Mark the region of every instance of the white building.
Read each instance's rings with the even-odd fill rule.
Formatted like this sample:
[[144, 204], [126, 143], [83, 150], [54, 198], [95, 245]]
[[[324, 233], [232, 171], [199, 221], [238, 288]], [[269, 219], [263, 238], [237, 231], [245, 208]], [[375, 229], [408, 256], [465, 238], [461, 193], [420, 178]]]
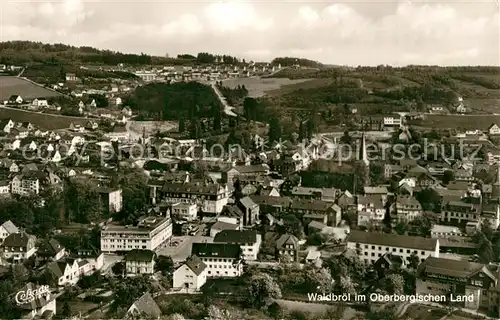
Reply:
[[166, 183], [162, 190], [166, 201], [170, 203], [176, 203], [180, 202], [187, 203], [194, 203], [198, 205], [204, 213], [220, 213], [225, 205], [228, 203], [229, 193], [227, 186], [220, 184], [182, 183]]
[[197, 218], [197, 214], [198, 210], [197, 205], [193, 203], [188, 203], [180, 202], [172, 205], [172, 215], [184, 220], [191, 221], [195, 220]]
[[398, 126], [398, 127], [402, 125], [402, 119], [400, 116], [399, 118], [393, 117], [384, 117], [383, 122], [384, 126]]
[[139, 77], [144, 81], [154, 81], [157, 79], [157, 75], [156, 74], [152, 72], [141, 71], [139, 72], [135, 72], [135, 75]]
[[381, 195], [368, 195], [366, 196], [358, 197], [357, 209], [358, 217], [358, 226], [367, 226], [371, 223], [377, 224], [382, 222], [386, 214], [386, 210], [384, 200]]
[[46, 107], [48, 106], [48, 102], [47, 99], [41, 98], [36, 98], [31, 102], [32, 106], [40, 108], [41, 107]]
[[410, 222], [423, 214], [423, 210], [421, 205], [415, 197], [409, 196], [398, 196], [396, 201], [393, 205], [392, 209], [396, 215], [398, 222]]
[[156, 216], [154, 217], [147, 217], [142, 219], [137, 226], [106, 225], [101, 232], [101, 251], [105, 252], [128, 251], [135, 249], [144, 249], [153, 251], [159, 246], [171, 238], [172, 234], [172, 224], [171, 219], [167, 217]]
[[459, 236], [466, 236], [466, 234], [457, 227], [453, 226], [439, 225], [434, 225], [431, 230], [431, 237], [434, 238], [445, 238]]
[[492, 124], [488, 129], [488, 133], [491, 135], [499, 135], [500, 133], [500, 127], [496, 124]]
[[39, 194], [40, 188], [40, 183], [38, 177], [36, 177], [36, 172], [30, 172], [21, 175], [17, 175], [13, 178], [11, 186], [11, 192], [14, 194], [24, 195], [35, 194]]
[[206, 283], [207, 275], [207, 266], [200, 258], [194, 255], [187, 259], [185, 263], [180, 266], [173, 274], [173, 288], [183, 288], [189, 290], [198, 290]]
[[249, 261], [257, 260], [257, 256], [259, 252], [260, 248], [262, 242], [261, 235], [254, 230], [223, 230], [216, 234], [214, 238], [214, 243], [218, 243], [235, 244], [239, 245], [241, 249], [243, 259]]
[[382, 233], [366, 232], [356, 230], [352, 230], [347, 238], [347, 248], [356, 251], [360, 253], [360, 258], [366, 263], [373, 263], [386, 253], [397, 255], [408, 261], [414, 253], [422, 263], [428, 257], [439, 257], [439, 240], [435, 239]]
[[148, 250], [136, 249], [129, 251], [125, 257], [126, 271], [127, 275], [148, 274], [153, 274], [155, 265], [155, 252]]
[[98, 259], [82, 259], [71, 259], [59, 261], [50, 262], [47, 266], [47, 270], [50, 274], [57, 282], [59, 286], [63, 286], [74, 285], [84, 276], [90, 275], [97, 271], [101, 269], [102, 264], [96, 263]]
[[207, 267], [207, 277], [240, 277], [243, 273], [243, 268], [241, 250], [240, 246], [235, 244], [213, 243], [193, 243], [191, 254], [199, 257], [204, 262]]

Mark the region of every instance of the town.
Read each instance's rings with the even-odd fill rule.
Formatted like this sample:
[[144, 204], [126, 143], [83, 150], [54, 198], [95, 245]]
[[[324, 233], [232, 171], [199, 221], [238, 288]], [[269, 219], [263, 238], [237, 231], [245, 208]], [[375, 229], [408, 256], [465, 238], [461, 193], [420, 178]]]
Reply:
[[[499, 318], [500, 304], [500, 150], [496, 147], [500, 133], [500, 122], [474, 128], [425, 128], [422, 121], [435, 114], [455, 114], [465, 118], [474, 111], [461, 95], [451, 95], [446, 107], [420, 100], [412, 103], [423, 105], [380, 114], [363, 114], [359, 108], [334, 101], [338, 108], [298, 115], [296, 133], [278, 115], [265, 119], [265, 103], [250, 95], [251, 85], [227, 85], [235, 79], [273, 79], [281, 74], [323, 72], [298, 58], [283, 58], [267, 63], [246, 62], [218, 54], [208, 63], [190, 66], [167, 65], [151, 68], [120, 63], [112, 67], [78, 66], [77, 71], [59, 73], [54, 81], [38, 82], [31, 66], [2, 65], [10, 81], [25, 81], [51, 94], [28, 97], [21, 89], [4, 100], [1, 109], [14, 114], [1, 119], [0, 194], [0, 318], [24, 318], [101, 319], [108, 318], [175, 319], [443, 319], [448, 316]], [[322, 298], [337, 296], [372, 296], [445, 296], [444, 301], [394, 302]], [[334, 75], [335, 81], [370, 95], [372, 90]], [[333, 131], [318, 130], [330, 120]]]

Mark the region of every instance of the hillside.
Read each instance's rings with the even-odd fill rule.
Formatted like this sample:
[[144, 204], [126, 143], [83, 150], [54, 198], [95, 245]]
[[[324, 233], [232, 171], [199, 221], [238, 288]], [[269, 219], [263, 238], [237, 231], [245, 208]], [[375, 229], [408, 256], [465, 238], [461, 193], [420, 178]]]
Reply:
[[154, 83], [138, 87], [130, 96], [125, 99], [124, 103], [147, 118], [151, 118], [157, 120], [169, 120], [190, 119], [204, 117], [213, 117], [220, 111], [222, 107], [219, 100], [211, 87], [196, 82], [182, 83], [169, 84], [161, 83]]
[[[261, 121], [275, 117], [281, 119], [283, 130], [298, 133], [300, 120], [315, 118], [315, 122], [321, 130], [332, 131], [344, 130], [340, 126], [358, 127], [363, 117], [376, 119], [395, 112], [410, 111], [427, 112], [430, 106], [441, 106], [451, 113], [456, 113], [457, 100], [461, 96], [469, 114], [475, 114], [486, 118], [494, 113], [500, 113], [500, 67], [457, 67], [411, 66], [400, 68], [382, 67], [361, 67], [355, 68], [337, 67], [314, 70], [310, 68], [287, 68], [275, 74], [272, 78], [287, 78], [305, 81], [284, 86], [278, 89], [268, 91], [266, 96], [258, 98], [256, 103], [252, 104], [258, 112], [251, 111], [248, 117]], [[443, 116], [437, 120], [434, 118], [421, 122], [422, 127], [439, 127], [447, 117]], [[471, 122], [478, 117], [470, 117], [471, 121], [465, 120], [461, 122]], [[448, 128], [450, 123], [445, 123]]]
[[181, 65], [208, 64], [216, 62], [223, 64], [235, 64], [239, 63], [238, 59], [229, 55], [217, 55], [204, 52], [201, 52], [196, 55], [186, 54], [179, 54], [176, 58], [153, 56], [141, 53], [141, 54], [124, 53], [108, 50], [103, 50], [86, 46], [76, 47], [63, 44], [47, 44], [39, 42], [23, 41], [10, 41], [8, 42], [0, 42], [0, 64], [13, 65], [29, 65], [33, 64], [56, 65], [78, 65], [85, 64], [115, 66], [119, 64], [132, 65]]

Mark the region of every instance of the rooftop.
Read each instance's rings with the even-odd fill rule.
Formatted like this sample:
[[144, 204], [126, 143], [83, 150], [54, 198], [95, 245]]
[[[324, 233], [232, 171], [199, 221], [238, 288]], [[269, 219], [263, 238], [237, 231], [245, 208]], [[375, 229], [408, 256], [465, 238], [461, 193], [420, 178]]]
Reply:
[[379, 233], [359, 231], [357, 230], [352, 230], [347, 238], [347, 242], [353, 242], [363, 244], [367, 244], [388, 246], [404, 248], [410, 249], [427, 250], [431, 251], [435, 250], [438, 240], [429, 238], [418, 237], [402, 235]]

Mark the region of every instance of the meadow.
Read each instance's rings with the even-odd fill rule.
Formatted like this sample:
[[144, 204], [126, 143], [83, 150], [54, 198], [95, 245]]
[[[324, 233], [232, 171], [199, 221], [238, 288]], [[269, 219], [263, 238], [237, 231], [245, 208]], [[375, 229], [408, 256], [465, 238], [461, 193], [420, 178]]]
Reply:
[[285, 78], [269, 78], [251, 77], [249, 78], [244, 78], [230, 79], [223, 81], [224, 85], [233, 88], [243, 85], [247, 88], [249, 97], [257, 98], [265, 95], [269, 92], [278, 90], [285, 86], [297, 84], [306, 82], [311, 79], [302, 79], [292, 80]]
[[36, 85], [25, 79], [11, 76], [0, 76], [0, 101], [7, 100], [10, 96], [15, 95], [20, 95], [24, 99], [33, 99], [39, 97], [50, 97], [57, 96], [61, 95], [61, 94], [43, 87]]

